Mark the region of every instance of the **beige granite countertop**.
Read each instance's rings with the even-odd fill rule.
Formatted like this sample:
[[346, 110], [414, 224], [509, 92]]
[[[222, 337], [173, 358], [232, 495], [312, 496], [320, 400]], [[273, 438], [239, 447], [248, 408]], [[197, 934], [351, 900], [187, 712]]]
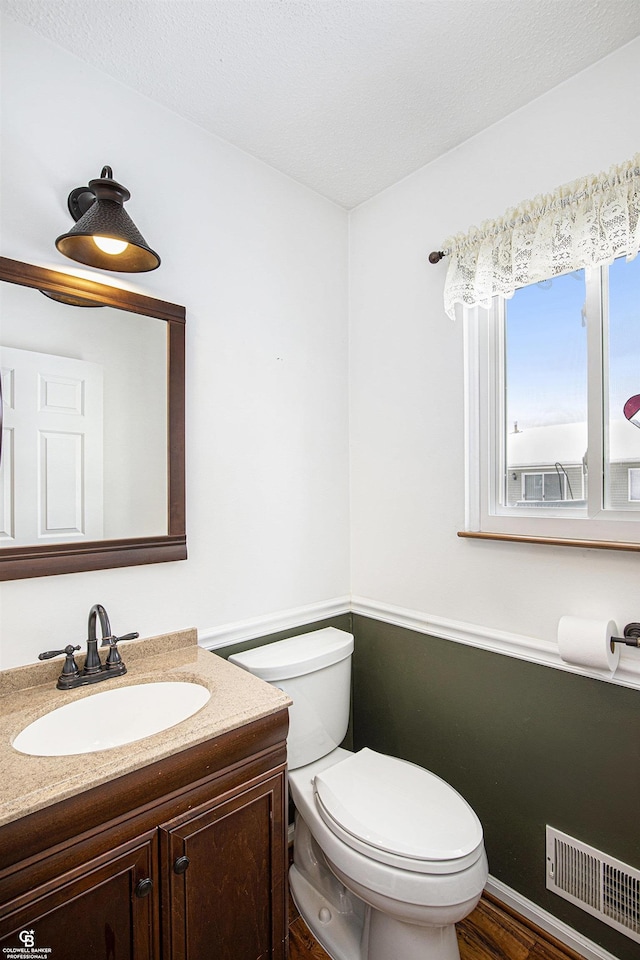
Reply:
[[[70, 691], [57, 690], [55, 685], [64, 658], [0, 672], [0, 826], [86, 790], [287, 707], [291, 701], [285, 693], [198, 646], [196, 630], [185, 630], [159, 637], [121, 643], [120, 650], [128, 671], [125, 676]], [[126, 745], [79, 756], [38, 757], [22, 754], [12, 747], [13, 740], [28, 724], [55, 708], [111, 688], [160, 681], [186, 681], [204, 685], [212, 692], [209, 701], [191, 717], [164, 731]], [[76, 662], [82, 667], [83, 657], [79, 655]]]

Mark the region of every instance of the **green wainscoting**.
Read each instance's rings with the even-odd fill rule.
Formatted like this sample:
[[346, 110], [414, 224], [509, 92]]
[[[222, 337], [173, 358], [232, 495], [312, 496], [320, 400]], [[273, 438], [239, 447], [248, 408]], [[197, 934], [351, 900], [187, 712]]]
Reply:
[[344, 746], [353, 749], [368, 747], [418, 763], [443, 777], [469, 801], [482, 821], [491, 874], [621, 960], [639, 960], [640, 945], [545, 889], [545, 827], [547, 823], [640, 870], [640, 692], [449, 641], [357, 615], [346, 614], [229, 646], [215, 652], [221, 656], [331, 625], [355, 634], [352, 721]]
[[545, 889], [545, 823], [640, 869], [640, 692], [508, 657], [354, 615], [355, 650], [354, 663], [353, 734], [355, 750], [365, 746], [418, 763], [443, 777], [471, 803], [483, 824], [490, 871], [494, 876], [604, 948], [620, 960], [639, 960], [640, 945]]

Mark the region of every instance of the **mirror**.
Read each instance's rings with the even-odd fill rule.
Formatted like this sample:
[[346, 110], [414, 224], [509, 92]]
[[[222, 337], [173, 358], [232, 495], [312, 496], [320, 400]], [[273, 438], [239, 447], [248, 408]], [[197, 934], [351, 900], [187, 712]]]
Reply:
[[0, 466], [0, 580], [5, 580], [182, 559], [186, 559], [184, 434], [185, 308], [82, 278], [0, 257], [0, 362], [3, 398], [2, 447]]

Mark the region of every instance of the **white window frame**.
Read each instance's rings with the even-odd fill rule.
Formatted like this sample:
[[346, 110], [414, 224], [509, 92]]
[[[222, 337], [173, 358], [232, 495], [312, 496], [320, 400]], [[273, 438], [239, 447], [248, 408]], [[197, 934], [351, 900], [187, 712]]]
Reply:
[[608, 274], [606, 267], [585, 270], [587, 339], [588, 444], [587, 465], [589, 481], [586, 507], [567, 514], [567, 510], [539, 507], [529, 512], [526, 507], [506, 507], [501, 505], [499, 492], [505, 453], [503, 372], [504, 368], [504, 301], [496, 296], [489, 310], [479, 307], [463, 309], [465, 388], [465, 494], [465, 528], [458, 535], [482, 538], [549, 542], [640, 550], [640, 514], [604, 509], [604, 452], [607, 441], [608, 412], [605, 408], [604, 371], [608, 370], [607, 341]]

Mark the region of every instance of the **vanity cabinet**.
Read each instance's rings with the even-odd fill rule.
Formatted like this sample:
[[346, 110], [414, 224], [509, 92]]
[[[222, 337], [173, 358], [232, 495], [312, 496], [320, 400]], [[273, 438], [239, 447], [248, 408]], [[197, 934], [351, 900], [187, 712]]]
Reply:
[[154, 922], [152, 897], [131, 895], [143, 878], [154, 876], [154, 835], [149, 835], [133, 845], [126, 845], [63, 874], [57, 874], [53, 855], [49, 880], [15, 897], [3, 906], [0, 928], [0, 953], [4, 955], [19, 947], [25, 949], [28, 956], [34, 950], [38, 958], [56, 960], [77, 960], [84, 956], [96, 960], [155, 960], [153, 930]]
[[[273, 824], [283, 818], [281, 777], [273, 777], [222, 802], [191, 813], [161, 827], [161, 858], [170, 866], [162, 913], [166, 924], [164, 943], [170, 946], [170, 960], [201, 960], [213, 955], [212, 945], [216, 945], [215, 960], [238, 960], [242, 958], [267, 958], [279, 955], [275, 943], [273, 887], [281, 881], [274, 876], [274, 864], [281, 861], [281, 838], [274, 833]], [[284, 891], [284, 884], [277, 894], [278, 907]]]
[[0, 828], [0, 953], [24, 947], [43, 960], [248, 960], [285, 960], [287, 949], [286, 852], [286, 756], [287, 710], [281, 711], [63, 801]]

